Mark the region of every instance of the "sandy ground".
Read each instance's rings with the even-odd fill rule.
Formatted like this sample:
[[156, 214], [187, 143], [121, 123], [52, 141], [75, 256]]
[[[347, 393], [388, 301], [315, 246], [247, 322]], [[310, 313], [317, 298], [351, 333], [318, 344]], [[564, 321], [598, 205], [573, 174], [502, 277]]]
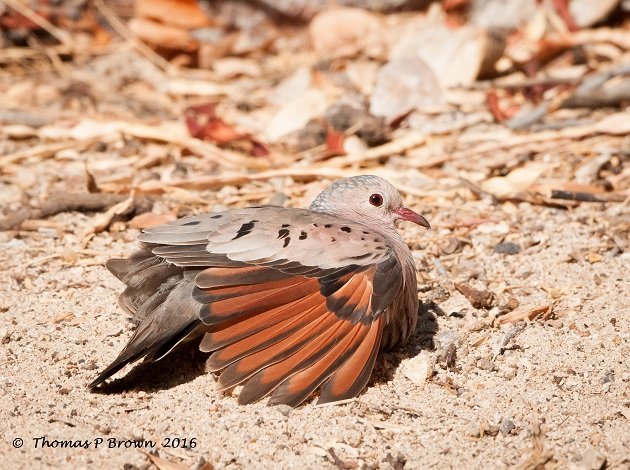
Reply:
[[[89, 393], [85, 385], [117, 354], [131, 334], [131, 325], [115, 303], [121, 284], [101, 265], [108, 255], [130, 252], [137, 231], [98, 234], [89, 245], [90, 255], [76, 252], [79, 231], [94, 214], [64, 213], [50, 219], [66, 227], [65, 234], [45, 227], [33, 232], [0, 232], [1, 387], [0, 413], [4, 418], [0, 451], [3, 468], [151, 468], [148, 457], [136, 448], [124, 448], [136, 442], [154, 443], [161, 458], [199, 468], [205, 459], [217, 468], [549, 468], [630, 468], [630, 254], [611, 248], [609, 233], [629, 218], [623, 205], [584, 205], [571, 211], [520, 204], [508, 211], [478, 203], [466, 209], [483, 211], [501, 222], [467, 230], [462, 249], [454, 254], [441, 255], [435, 244], [452, 233], [445, 229], [423, 232], [406, 226], [404, 235], [412, 244], [421, 276], [420, 295], [432, 307], [405, 349], [382, 355], [370, 385], [355, 401], [343, 405], [317, 407], [314, 400], [296, 409], [264, 405], [238, 406], [234, 397], [215, 391], [216, 376], [204, 373], [204, 355], [189, 346], [157, 364], [137, 366], [102, 393]], [[491, 290], [504, 298], [516, 297], [522, 307], [553, 305], [553, 315], [535, 321], [500, 324], [496, 310], [475, 309], [452, 285], [460, 279]], [[500, 241], [514, 241], [520, 250], [516, 255], [494, 252]], [[446, 221], [460, 209], [452, 208], [428, 215], [433, 222]], [[85, 447], [63, 449], [60, 440]], [[195, 447], [180, 448], [184, 438]]]

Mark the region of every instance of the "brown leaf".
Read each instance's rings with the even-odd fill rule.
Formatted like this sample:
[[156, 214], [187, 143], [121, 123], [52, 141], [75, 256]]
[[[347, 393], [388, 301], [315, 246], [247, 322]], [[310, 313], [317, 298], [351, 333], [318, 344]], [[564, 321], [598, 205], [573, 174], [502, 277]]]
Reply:
[[496, 300], [496, 297], [494, 293], [490, 291], [481, 291], [474, 288], [468, 284], [464, 283], [455, 283], [455, 287], [461, 294], [465, 296], [474, 308], [491, 308]]
[[345, 135], [332, 129], [329, 129], [326, 135], [326, 156], [329, 157], [336, 156], [345, 155], [344, 145]]
[[233, 143], [242, 144], [246, 147], [242, 150], [254, 156], [266, 156], [270, 154], [269, 148], [262, 142], [247, 133], [240, 132], [217, 116], [216, 111], [216, 105], [213, 103], [207, 103], [200, 105], [191, 107], [186, 110], [185, 115], [185, 123], [191, 135], [196, 138], [213, 142], [219, 145], [231, 144]]
[[142, 229], [155, 227], [176, 219], [176, 217], [174, 213], [159, 214], [152, 212], [145, 212], [134, 217], [129, 223], [129, 227], [138, 229]]
[[128, 24], [129, 28], [139, 39], [155, 47], [159, 47], [171, 50], [182, 50], [188, 52], [192, 52], [198, 48], [198, 42], [191, 36], [187, 30], [174, 26], [168, 25], [152, 20], [144, 18], [132, 18]]
[[152, 19], [165, 24], [174, 26], [182, 29], [189, 30], [200, 28], [212, 25], [212, 22], [205, 13], [196, 0], [135, 0], [134, 4], [136, 17]]
[[190, 470], [188, 466], [184, 464], [177, 462], [170, 461], [162, 458], [157, 455], [149, 453], [143, 452], [155, 467], [159, 470]]

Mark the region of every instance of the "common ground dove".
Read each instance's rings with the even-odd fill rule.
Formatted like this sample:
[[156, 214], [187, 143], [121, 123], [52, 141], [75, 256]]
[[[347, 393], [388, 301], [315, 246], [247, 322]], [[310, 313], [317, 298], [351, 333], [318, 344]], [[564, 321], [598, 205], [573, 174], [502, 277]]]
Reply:
[[218, 381], [223, 390], [243, 384], [238, 401], [246, 405], [270, 395], [269, 403], [297, 406], [322, 384], [319, 403], [356, 397], [369, 380], [378, 352], [404, 343], [415, 328], [418, 308], [415, 267], [411, 252], [395, 228], [404, 219], [429, 228], [428, 220], [404, 206], [400, 194], [388, 181], [375, 176], [360, 176], [338, 180], [317, 196], [309, 210], [268, 206], [239, 209], [183, 218], [145, 231], [138, 237], [142, 247], [127, 259], [110, 259], [105, 266], [128, 286], [119, 298], [119, 305], [132, 316], [138, 328], [119, 356], [89, 385], [93, 389], [129, 363], [142, 358], [151, 362], [162, 358], [180, 343], [201, 336], [200, 350], [212, 353], [208, 360], [208, 369], [222, 372]]

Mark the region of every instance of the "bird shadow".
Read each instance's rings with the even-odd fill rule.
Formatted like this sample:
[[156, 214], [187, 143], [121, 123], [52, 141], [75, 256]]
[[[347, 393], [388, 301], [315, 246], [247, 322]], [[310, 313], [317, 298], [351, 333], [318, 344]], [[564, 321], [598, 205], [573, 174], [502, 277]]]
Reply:
[[143, 362], [136, 365], [124, 376], [106, 383], [93, 390], [95, 393], [114, 394], [132, 390], [150, 392], [155, 392], [172, 388], [178, 385], [189, 382], [202, 375], [206, 374], [205, 363], [210, 354], [199, 351], [200, 339], [189, 342], [178, 347], [163, 358], [155, 362]]
[[[211, 354], [199, 351], [200, 338], [180, 346], [163, 358], [155, 362], [143, 362], [134, 366], [132, 370], [122, 377], [108, 382], [93, 390], [94, 393], [107, 394], [115, 394], [133, 390], [151, 393], [172, 388], [178, 385], [189, 382], [200, 376], [208, 373], [205, 367], [206, 361]], [[420, 303], [416, 328], [405, 345], [389, 352], [382, 353], [377, 361], [368, 386], [374, 384], [391, 381], [397, 368], [403, 360], [414, 357], [424, 350], [434, 350], [433, 339], [438, 330], [437, 315], [443, 314], [441, 309], [434, 301]]]
[[424, 350], [434, 350], [435, 346], [433, 340], [439, 329], [437, 319], [437, 315], [444, 315], [443, 311], [435, 301], [425, 301], [420, 303], [418, 311], [418, 318], [415, 330], [405, 345], [394, 350], [383, 353], [377, 362], [370, 381], [370, 384], [382, 383], [391, 381], [395, 373], [402, 361], [416, 356]]

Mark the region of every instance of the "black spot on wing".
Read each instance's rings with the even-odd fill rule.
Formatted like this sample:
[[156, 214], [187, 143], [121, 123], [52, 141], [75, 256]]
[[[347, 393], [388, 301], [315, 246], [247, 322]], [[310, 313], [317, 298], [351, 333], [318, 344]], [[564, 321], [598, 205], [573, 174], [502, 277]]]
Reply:
[[371, 253], [365, 253], [363, 254], [349, 257], [351, 258], [349, 259], [358, 260], [362, 260], [367, 258], [371, 256], [373, 254]]
[[257, 221], [253, 220], [251, 221], [243, 224], [238, 230], [236, 236], [231, 240], [235, 240], [248, 234], [252, 231]]
[[185, 226], [193, 226], [201, 224], [199, 220], [194, 220], [192, 221], [187, 222], [181, 225]]
[[286, 229], [282, 229], [278, 231], [278, 239], [282, 239], [289, 236], [290, 231]]
[[281, 226], [282, 228], [286, 228], [290, 227], [290, 224], [282, 224]]
[[334, 225], [332, 224], [326, 224], [325, 223], [324, 228], [330, 228]]
[[210, 217], [213, 219], [218, 219], [223, 217], [223, 214], [217, 214]]
[[346, 226], [342, 226], [341, 229], [343, 231], [349, 233], [351, 232], [351, 228]]
[[303, 240], [307, 238], [307, 233], [303, 231], [301, 231], [299, 236], [299, 240]]
[[284, 240], [283, 248], [286, 248], [289, 244], [291, 239], [290, 237], [286, 237]]

